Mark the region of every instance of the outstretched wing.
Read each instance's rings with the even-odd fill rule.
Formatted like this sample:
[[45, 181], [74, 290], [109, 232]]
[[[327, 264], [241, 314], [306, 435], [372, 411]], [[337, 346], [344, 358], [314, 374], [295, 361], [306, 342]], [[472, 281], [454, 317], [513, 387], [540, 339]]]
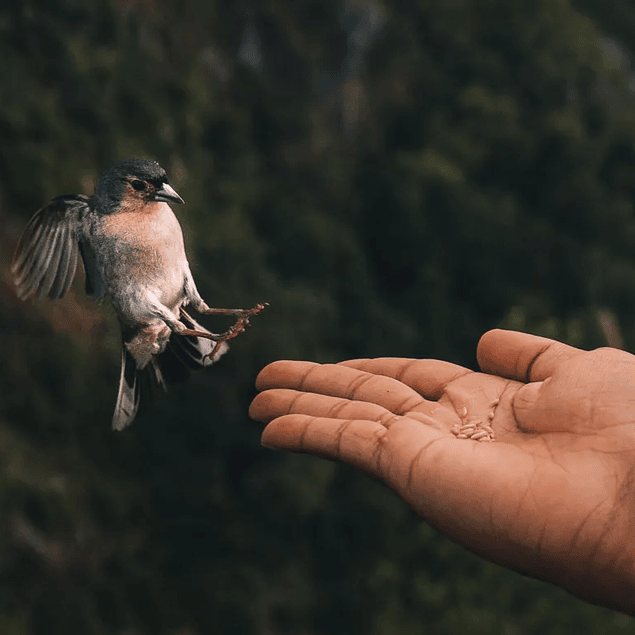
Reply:
[[66, 294], [73, 280], [77, 265], [79, 230], [81, 226], [83, 213], [88, 209], [89, 201], [88, 197], [81, 195], [67, 195], [54, 198], [45, 206], [36, 212], [29, 222], [17, 246], [11, 266], [18, 295], [22, 300], [34, 295], [40, 298], [47, 296], [52, 299], [61, 298]]

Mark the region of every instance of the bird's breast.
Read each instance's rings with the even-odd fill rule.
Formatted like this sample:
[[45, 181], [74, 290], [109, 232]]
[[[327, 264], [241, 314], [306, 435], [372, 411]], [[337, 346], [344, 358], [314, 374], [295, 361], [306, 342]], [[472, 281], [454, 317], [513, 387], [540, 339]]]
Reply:
[[112, 215], [102, 217], [101, 230], [104, 246], [104, 274], [112, 296], [123, 293], [123, 289], [151, 290], [165, 306], [177, 305], [183, 293], [183, 285], [188, 266], [181, 227], [171, 208], [165, 203], [146, 204], [142, 209], [131, 208]]

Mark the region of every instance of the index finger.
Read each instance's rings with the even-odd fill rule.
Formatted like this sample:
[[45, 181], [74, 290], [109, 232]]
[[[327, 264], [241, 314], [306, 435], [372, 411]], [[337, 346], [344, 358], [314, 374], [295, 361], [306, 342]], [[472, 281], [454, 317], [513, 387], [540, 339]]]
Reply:
[[394, 378], [410, 387], [426, 398], [432, 400], [438, 400], [443, 394], [448, 384], [461, 377], [473, 373], [468, 369], [449, 362], [431, 359], [391, 358], [371, 358], [342, 361], [339, 365], [354, 368], [376, 374]]
[[371, 373], [337, 364], [320, 364], [309, 362], [280, 360], [272, 363], [261, 370], [256, 380], [256, 388], [260, 391], [275, 388], [285, 388], [354, 400], [363, 401], [380, 405], [395, 414], [400, 414], [425, 408], [426, 400], [414, 390], [396, 379]]
[[535, 381], [542, 381], [551, 376], [558, 366], [572, 357], [583, 352], [579, 349], [551, 339], [520, 332], [495, 329], [485, 333], [481, 338], [477, 348], [477, 357], [478, 363], [483, 372], [527, 383]]

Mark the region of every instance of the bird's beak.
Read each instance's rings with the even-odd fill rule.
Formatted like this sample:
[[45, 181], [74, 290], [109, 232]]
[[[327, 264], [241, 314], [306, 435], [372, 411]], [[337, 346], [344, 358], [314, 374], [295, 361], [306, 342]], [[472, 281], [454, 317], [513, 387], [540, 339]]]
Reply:
[[169, 203], [178, 203], [183, 204], [185, 201], [181, 197], [168, 183], [164, 183], [154, 194], [154, 200]]

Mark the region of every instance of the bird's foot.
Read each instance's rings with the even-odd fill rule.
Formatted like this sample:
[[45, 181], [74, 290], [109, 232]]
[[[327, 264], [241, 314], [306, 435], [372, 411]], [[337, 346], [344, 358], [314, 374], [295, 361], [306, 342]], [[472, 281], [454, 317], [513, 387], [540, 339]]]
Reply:
[[211, 353], [206, 355], [206, 359], [214, 357], [223, 343], [238, 336], [241, 333], [245, 331], [250, 324], [249, 320], [252, 316], [261, 312], [269, 303], [260, 303], [251, 309], [210, 309], [202, 312], [206, 314], [220, 314], [233, 315], [237, 317], [236, 322], [225, 332], [217, 334], [206, 331], [184, 328], [179, 328], [177, 332], [181, 335], [186, 335], [204, 338], [214, 341], [216, 343]]

